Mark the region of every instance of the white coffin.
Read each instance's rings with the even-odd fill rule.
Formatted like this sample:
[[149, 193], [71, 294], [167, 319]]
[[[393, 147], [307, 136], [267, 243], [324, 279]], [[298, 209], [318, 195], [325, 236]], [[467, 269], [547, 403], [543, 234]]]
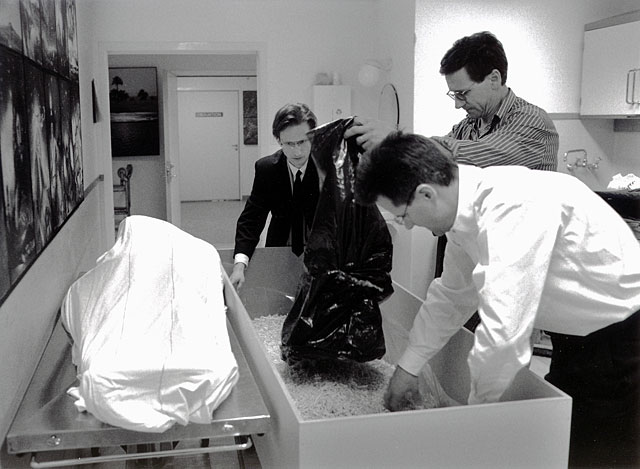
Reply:
[[[226, 288], [229, 316], [272, 416], [272, 427], [269, 432], [253, 438], [263, 468], [448, 468], [562, 468], [567, 467], [571, 410], [571, 398], [527, 369], [522, 370], [500, 403], [312, 420], [303, 420], [278, 372], [267, 358], [266, 349], [252, 327], [252, 318], [269, 314], [286, 314], [292, 303], [284, 295], [294, 296], [301, 265], [287, 248], [261, 248], [253, 257], [240, 296], [231, 288]], [[473, 334], [462, 329], [430, 363], [445, 391], [458, 402], [465, 402], [469, 391], [469, 373], [466, 358], [473, 341]], [[394, 363], [404, 348], [408, 331], [422, 300], [395, 284], [395, 293], [381, 305], [387, 349], [386, 361]], [[222, 251], [221, 256], [229, 270], [231, 253]]]

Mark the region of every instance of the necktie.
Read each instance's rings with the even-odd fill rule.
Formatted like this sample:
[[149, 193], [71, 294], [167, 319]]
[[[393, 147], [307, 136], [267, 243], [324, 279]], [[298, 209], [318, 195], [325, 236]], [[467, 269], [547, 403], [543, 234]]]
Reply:
[[303, 234], [303, 200], [302, 177], [302, 172], [298, 169], [293, 187], [292, 221], [291, 230], [292, 250], [297, 256], [301, 255], [304, 249]]

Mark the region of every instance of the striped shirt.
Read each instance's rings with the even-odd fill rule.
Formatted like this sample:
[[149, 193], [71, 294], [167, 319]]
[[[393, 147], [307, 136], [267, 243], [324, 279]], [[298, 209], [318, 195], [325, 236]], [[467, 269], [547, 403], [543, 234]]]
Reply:
[[468, 117], [456, 124], [446, 137], [432, 137], [451, 151], [457, 162], [482, 167], [501, 165], [518, 165], [534, 169], [556, 171], [559, 142], [558, 134], [552, 121], [544, 110], [518, 97], [509, 89], [489, 127], [484, 133], [481, 127], [481, 119]]

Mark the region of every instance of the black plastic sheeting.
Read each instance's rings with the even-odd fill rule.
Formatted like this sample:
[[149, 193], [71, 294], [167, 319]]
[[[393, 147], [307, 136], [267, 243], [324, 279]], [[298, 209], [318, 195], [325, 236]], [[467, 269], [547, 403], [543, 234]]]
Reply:
[[390, 273], [392, 265], [392, 241], [386, 223], [376, 206], [363, 206], [355, 203], [353, 190], [356, 170], [361, 152], [354, 139], [344, 140], [343, 133], [353, 123], [353, 118], [334, 121], [308, 132], [312, 143], [311, 155], [318, 169], [322, 186], [314, 221], [304, 252], [304, 269], [294, 303], [283, 324], [281, 350], [283, 360], [292, 365], [308, 360], [347, 359], [364, 362], [380, 358], [386, 353], [379, 303], [393, 292]]

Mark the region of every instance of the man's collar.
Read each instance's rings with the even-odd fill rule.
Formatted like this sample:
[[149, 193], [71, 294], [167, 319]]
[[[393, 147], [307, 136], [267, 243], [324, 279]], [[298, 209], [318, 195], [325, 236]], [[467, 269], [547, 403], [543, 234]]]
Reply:
[[509, 87], [508, 92], [502, 100], [498, 109], [498, 110], [494, 116], [493, 121], [496, 117], [501, 120], [504, 115], [512, 106], [516, 99], [515, 95]]
[[[493, 116], [491, 122], [488, 123], [491, 129], [497, 124], [512, 106], [516, 99], [515, 95], [510, 88], [507, 88], [507, 93], [502, 99], [499, 104], [498, 108], [496, 112]], [[478, 131], [482, 124], [482, 118], [476, 118], [475, 122], [475, 126]]]
[[469, 225], [469, 221], [473, 215], [474, 193], [482, 169], [474, 166], [458, 164], [458, 201], [456, 217], [450, 231], [455, 232], [466, 232]]
[[306, 169], [308, 165], [308, 159], [307, 162], [300, 168], [298, 168], [291, 164], [287, 161], [287, 163], [291, 172], [295, 179], [295, 175], [296, 175], [298, 170], [300, 170], [302, 173], [301, 177], [302, 176], [303, 177], [306, 171]]

